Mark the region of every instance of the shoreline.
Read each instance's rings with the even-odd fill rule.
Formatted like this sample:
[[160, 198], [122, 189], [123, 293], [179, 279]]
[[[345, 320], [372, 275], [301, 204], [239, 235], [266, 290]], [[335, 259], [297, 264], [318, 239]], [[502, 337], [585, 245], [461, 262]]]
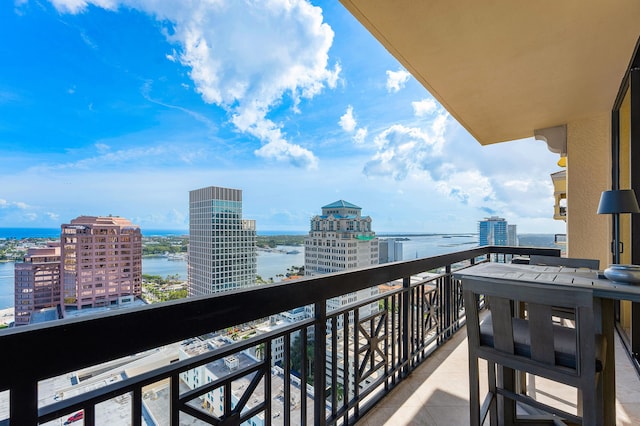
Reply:
[[3, 309], [0, 309], [0, 325], [6, 325], [8, 326], [9, 324], [14, 322], [14, 315], [15, 313], [14, 308], [7, 308]]

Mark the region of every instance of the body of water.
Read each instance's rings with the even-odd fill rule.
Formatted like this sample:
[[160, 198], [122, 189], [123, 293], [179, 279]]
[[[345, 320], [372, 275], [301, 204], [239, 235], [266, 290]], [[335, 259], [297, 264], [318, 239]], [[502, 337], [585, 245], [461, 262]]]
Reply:
[[0, 309], [5, 309], [14, 306], [14, 262], [0, 262]]
[[[276, 275], [281, 274], [286, 274], [287, 268], [294, 266], [304, 266], [304, 251], [303, 247], [286, 246], [277, 246], [278, 251], [269, 252], [258, 250], [257, 267], [257, 274], [266, 280], [272, 278], [277, 281]], [[165, 276], [177, 274], [183, 280], [187, 280], [187, 262], [180, 260], [169, 260], [165, 257], [145, 257], [142, 261], [142, 268], [144, 274]], [[281, 251], [294, 251], [295, 249], [300, 253], [292, 254], [286, 254]]]
[[403, 260], [409, 260], [426, 257], [439, 255], [457, 251], [465, 250], [474, 247], [478, 246], [478, 239], [477, 235], [469, 234], [449, 234], [445, 235], [433, 235], [417, 236], [395, 237], [388, 238], [408, 238], [408, 240], [402, 241]]
[[[0, 228], [0, 239], [4, 238], [9, 239], [40, 238], [49, 238], [60, 239], [61, 228]], [[189, 230], [166, 230], [142, 229], [143, 236], [158, 236], [181, 235], [189, 235]]]
[[[0, 227], [0, 239], [4, 238], [11, 239], [36, 238], [53, 238], [58, 239], [60, 236], [61, 228], [4, 228]], [[151, 237], [152, 236], [165, 236], [176, 235], [180, 236], [184, 235], [188, 236], [189, 232], [188, 229], [182, 230], [162, 230], [141, 228], [143, 236]], [[267, 230], [263, 231], [257, 231], [258, 236], [291, 235], [306, 235], [308, 232], [300, 231], [272, 231]]]
[[[478, 240], [477, 234], [449, 234], [445, 235], [393, 236], [393, 238], [407, 238], [403, 242], [403, 260], [409, 260], [469, 249], [477, 246]], [[304, 247], [279, 246], [280, 251], [269, 252], [259, 251], [257, 262], [257, 274], [267, 281], [271, 277], [278, 282], [277, 274], [286, 274], [287, 268], [304, 265]], [[164, 276], [178, 274], [182, 280], [187, 280], [187, 261], [168, 260], [164, 257], [145, 257], [143, 261], [143, 274]], [[14, 264], [10, 262], [0, 262], [0, 309], [12, 307], [14, 300]], [[547, 247], [554, 247], [554, 234], [526, 234], [520, 236], [520, 244], [524, 246]], [[38, 231], [39, 235], [33, 235], [33, 238], [45, 238], [50, 235], [41, 236], [43, 231]], [[298, 254], [286, 254], [281, 251], [292, 251], [299, 250]], [[159, 231], [174, 234], [181, 231]], [[25, 238], [24, 234], [16, 236], [16, 238]], [[0, 230], [0, 238], [6, 235]], [[289, 235], [281, 231], [280, 235]], [[380, 238], [392, 238], [385, 235]]]
[[[303, 247], [284, 246], [279, 246], [278, 250], [287, 251], [299, 250], [298, 254], [286, 254], [282, 252], [269, 252], [259, 251], [257, 261], [257, 274], [267, 280], [271, 277], [276, 281], [280, 280], [275, 275], [282, 274], [286, 274], [287, 268], [304, 265], [304, 251]], [[187, 281], [187, 262], [179, 260], [169, 260], [165, 257], [144, 257], [142, 261], [143, 274], [158, 275], [163, 277], [176, 274], [183, 280]], [[0, 310], [14, 306], [14, 262], [0, 262]]]

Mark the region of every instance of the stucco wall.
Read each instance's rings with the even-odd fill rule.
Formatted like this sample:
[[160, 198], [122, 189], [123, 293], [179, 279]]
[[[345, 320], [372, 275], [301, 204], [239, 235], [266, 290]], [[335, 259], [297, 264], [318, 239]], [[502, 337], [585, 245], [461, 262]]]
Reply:
[[611, 129], [610, 113], [605, 113], [576, 121], [567, 124], [567, 209], [568, 257], [574, 257], [600, 259], [601, 267], [606, 267], [610, 262], [611, 219], [610, 215], [600, 215], [596, 214], [601, 192], [611, 188], [611, 146], [610, 141]]

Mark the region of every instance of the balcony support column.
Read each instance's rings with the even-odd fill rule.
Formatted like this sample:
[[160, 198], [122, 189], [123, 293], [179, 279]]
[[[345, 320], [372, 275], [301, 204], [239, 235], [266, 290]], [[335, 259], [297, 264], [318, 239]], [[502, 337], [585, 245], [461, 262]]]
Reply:
[[569, 122], [567, 128], [567, 234], [567, 257], [599, 259], [602, 266], [610, 263], [611, 220], [610, 215], [596, 215], [601, 192], [611, 187], [611, 174], [610, 167], [612, 158], [610, 141], [611, 133], [611, 114], [605, 113]]

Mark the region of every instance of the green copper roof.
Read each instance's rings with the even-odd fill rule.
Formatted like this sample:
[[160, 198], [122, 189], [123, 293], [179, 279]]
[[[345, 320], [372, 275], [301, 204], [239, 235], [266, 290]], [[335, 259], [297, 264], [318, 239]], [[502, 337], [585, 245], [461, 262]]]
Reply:
[[340, 201], [337, 201], [322, 207], [322, 209], [335, 208], [351, 208], [360, 209], [362, 208], [343, 200], [338, 200]]

